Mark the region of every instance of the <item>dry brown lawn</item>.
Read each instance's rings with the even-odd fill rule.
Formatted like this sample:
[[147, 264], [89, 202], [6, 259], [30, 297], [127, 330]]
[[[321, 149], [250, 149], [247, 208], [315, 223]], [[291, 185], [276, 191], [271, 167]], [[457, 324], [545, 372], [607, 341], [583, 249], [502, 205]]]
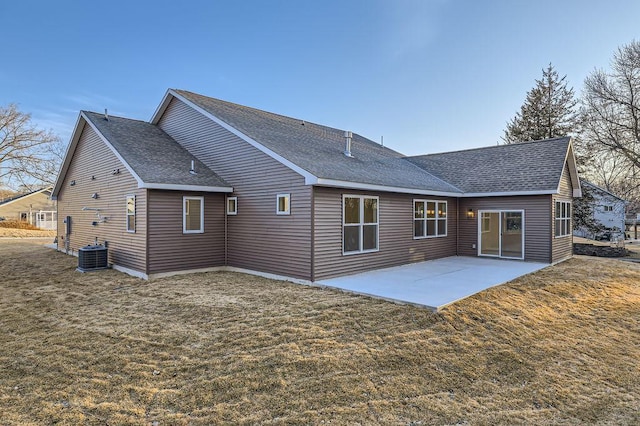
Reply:
[[0, 424], [148, 424], [152, 425], [259, 424], [640, 424], [640, 264], [595, 258], [576, 258], [464, 300], [438, 313], [344, 293], [232, 273], [193, 274], [144, 282], [112, 270], [82, 274], [74, 271], [78, 260], [37, 245], [33, 240], [1, 240], [0, 249]]
[[56, 231], [54, 230], [28, 229], [10, 228], [0, 227], [0, 238], [49, 238], [51, 243], [56, 235]]

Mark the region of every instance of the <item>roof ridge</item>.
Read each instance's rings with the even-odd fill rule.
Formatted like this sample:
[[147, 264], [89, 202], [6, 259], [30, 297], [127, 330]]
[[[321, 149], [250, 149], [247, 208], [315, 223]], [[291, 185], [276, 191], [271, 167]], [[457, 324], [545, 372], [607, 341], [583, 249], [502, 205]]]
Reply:
[[244, 109], [247, 109], [267, 114], [272, 116], [276, 116], [291, 120], [296, 120], [302, 123], [303, 121], [306, 125], [308, 124], [331, 129], [335, 130], [344, 131], [344, 130], [320, 124], [310, 121], [299, 118], [273, 112], [258, 108], [240, 104], [233, 102], [209, 96], [204, 95], [186, 90], [180, 89], [171, 89], [179, 93], [186, 93], [194, 95], [200, 97], [209, 99], [225, 104], [230, 105]]
[[[108, 114], [108, 117], [111, 118], [123, 119], [124, 120], [140, 122], [150, 124], [154, 126], [156, 126], [155, 125], [147, 121], [143, 120], [124, 117], [116, 115]], [[96, 115], [98, 115], [104, 117], [105, 114], [100, 112], [85, 110], [80, 110], [81, 113]]]
[[571, 139], [571, 136], [563, 136], [565, 137], [560, 137], [545, 139], [529, 141], [525, 141], [508, 144], [503, 144], [486, 146], [480, 147], [470, 148], [459, 150], [439, 152], [436, 153], [408, 156], [405, 158], [415, 158], [448, 154], [464, 152], [475, 151], [482, 150], [495, 149], [502, 147], [506, 147], [526, 145], [537, 143], [542, 143], [556, 141], [564, 139]]
[[[235, 107], [241, 109], [248, 110], [268, 115], [274, 117], [279, 117], [288, 120], [296, 121], [306, 126], [311, 125], [322, 129], [326, 129], [334, 131], [340, 134], [351, 130], [337, 128], [296, 117], [294, 117], [257, 108], [209, 96], [204, 95], [186, 90], [182, 89], [170, 89], [180, 94], [185, 94], [185, 93]], [[391, 148], [380, 144], [356, 132], [352, 132], [353, 136], [357, 136], [363, 140], [359, 141], [394, 153], [404, 157], [404, 154]], [[305, 129], [310, 130], [308, 127]]]

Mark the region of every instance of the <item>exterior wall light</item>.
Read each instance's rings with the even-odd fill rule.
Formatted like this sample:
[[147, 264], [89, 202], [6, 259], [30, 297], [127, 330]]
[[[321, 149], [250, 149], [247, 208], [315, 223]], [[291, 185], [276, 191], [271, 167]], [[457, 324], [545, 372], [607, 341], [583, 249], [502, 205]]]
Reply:
[[473, 219], [475, 217], [475, 213], [472, 208], [469, 208], [466, 214], [466, 215], [468, 219]]

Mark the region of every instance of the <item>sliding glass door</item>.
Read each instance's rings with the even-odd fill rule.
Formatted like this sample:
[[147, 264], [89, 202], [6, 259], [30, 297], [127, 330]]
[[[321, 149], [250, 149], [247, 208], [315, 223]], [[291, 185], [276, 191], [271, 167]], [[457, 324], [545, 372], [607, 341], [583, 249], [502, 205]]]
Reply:
[[524, 259], [524, 211], [518, 210], [500, 210], [496, 211], [480, 211], [478, 229], [479, 255], [517, 259]]

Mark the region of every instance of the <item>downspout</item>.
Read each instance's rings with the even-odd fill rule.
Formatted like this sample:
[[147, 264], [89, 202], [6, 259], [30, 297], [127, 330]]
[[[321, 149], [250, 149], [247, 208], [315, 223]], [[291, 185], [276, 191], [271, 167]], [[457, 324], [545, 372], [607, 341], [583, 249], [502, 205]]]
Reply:
[[151, 200], [151, 191], [146, 188], [145, 193], [146, 198], [145, 203], [145, 210], [144, 214], [145, 220], [145, 273], [148, 277], [150, 273], [150, 267], [149, 269], [150, 259], [150, 252], [149, 254], [150, 247], [149, 243], [150, 243], [149, 233], [150, 228], [149, 223], [149, 212], [150, 208], [149, 207]]
[[[227, 212], [228, 204], [227, 196], [225, 194], [223, 207], [224, 215], [224, 265], [228, 267], [228, 216]], [[236, 207], [237, 209], [237, 205], [236, 203]]]
[[311, 194], [311, 213], [310, 222], [311, 228], [310, 232], [311, 236], [311, 243], [310, 252], [311, 256], [310, 263], [310, 278], [311, 282], [315, 282], [315, 186], [310, 186]]
[[460, 199], [458, 196], [456, 199], [457, 202], [456, 211], [457, 218], [456, 223], [456, 256], [459, 256], [459, 232], [460, 212]]

